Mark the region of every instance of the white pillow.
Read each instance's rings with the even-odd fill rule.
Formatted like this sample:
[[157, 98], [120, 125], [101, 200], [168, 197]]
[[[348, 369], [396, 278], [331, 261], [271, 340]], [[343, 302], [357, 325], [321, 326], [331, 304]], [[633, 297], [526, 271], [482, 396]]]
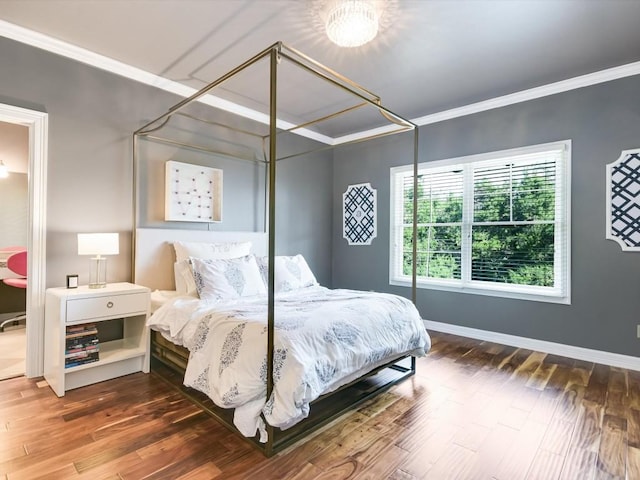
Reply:
[[244, 257], [232, 259], [211, 260], [195, 258], [191, 258], [191, 262], [196, 288], [201, 299], [209, 301], [220, 301], [231, 300], [243, 297], [266, 294], [266, 289], [254, 256], [249, 255]]
[[173, 244], [176, 255], [176, 262], [187, 260], [191, 257], [206, 259], [227, 259], [243, 257], [250, 254], [252, 244], [250, 241], [240, 242], [213, 243], [199, 242], [186, 242], [176, 241]]
[[[285, 292], [319, 284], [303, 256], [299, 254], [294, 256], [276, 256], [274, 260], [275, 266], [275, 292]], [[259, 268], [266, 286], [268, 283], [268, 257], [257, 258]]]
[[182, 295], [198, 296], [189, 259], [191, 257], [207, 259], [221, 259], [238, 258], [244, 256], [249, 255], [252, 245], [251, 241], [239, 242], [213, 243], [199, 242], [185, 242], [177, 241], [173, 243], [176, 256], [176, 262], [174, 265], [174, 276], [176, 291]]
[[198, 295], [197, 290], [193, 276], [192, 268], [189, 259], [174, 263], [174, 276], [176, 292], [181, 295], [187, 295], [197, 297]]

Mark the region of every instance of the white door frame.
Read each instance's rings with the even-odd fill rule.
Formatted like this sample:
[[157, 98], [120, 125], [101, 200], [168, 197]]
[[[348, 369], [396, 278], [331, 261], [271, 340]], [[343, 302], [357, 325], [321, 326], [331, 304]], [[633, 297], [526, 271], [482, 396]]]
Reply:
[[26, 325], [26, 377], [42, 376], [44, 369], [44, 312], [46, 281], [46, 208], [48, 140], [48, 113], [40, 112], [4, 104], [0, 104], [0, 121], [27, 126], [29, 130], [29, 157], [28, 172], [29, 216], [27, 242], [28, 256], [26, 311], [27, 318]]

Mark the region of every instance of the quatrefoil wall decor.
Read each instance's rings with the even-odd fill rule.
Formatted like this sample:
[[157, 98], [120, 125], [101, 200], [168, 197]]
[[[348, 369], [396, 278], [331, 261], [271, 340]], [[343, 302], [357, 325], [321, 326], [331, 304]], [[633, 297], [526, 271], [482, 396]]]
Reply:
[[343, 194], [343, 236], [347, 241], [349, 245], [370, 245], [373, 240], [377, 235], [377, 193], [368, 182], [363, 184], [350, 185]]
[[618, 159], [606, 166], [607, 188], [607, 212], [606, 238], [617, 242], [621, 247], [623, 251], [640, 251], [640, 149], [624, 150]]

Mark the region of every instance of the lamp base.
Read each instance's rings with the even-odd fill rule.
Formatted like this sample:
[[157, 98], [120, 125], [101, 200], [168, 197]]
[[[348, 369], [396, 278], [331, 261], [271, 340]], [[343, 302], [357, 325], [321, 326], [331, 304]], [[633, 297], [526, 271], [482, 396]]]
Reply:
[[90, 268], [90, 274], [88, 286], [90, 289], [102, 288], [106, 287], [106, 258], [98, 256], [91, 259]]

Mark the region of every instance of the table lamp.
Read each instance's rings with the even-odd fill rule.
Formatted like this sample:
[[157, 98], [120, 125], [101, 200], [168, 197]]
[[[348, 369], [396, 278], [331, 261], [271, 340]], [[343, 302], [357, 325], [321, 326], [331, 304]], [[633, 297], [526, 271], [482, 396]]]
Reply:
[[101, 288], [106, 287], [106, 259], [101, 255], [115, 255], [119, 254], [119, 237], [118, 233], [78, 233], [78, 255], [94, 255], [90, 263], [90, 280], [88, 286], [90, 288]]

